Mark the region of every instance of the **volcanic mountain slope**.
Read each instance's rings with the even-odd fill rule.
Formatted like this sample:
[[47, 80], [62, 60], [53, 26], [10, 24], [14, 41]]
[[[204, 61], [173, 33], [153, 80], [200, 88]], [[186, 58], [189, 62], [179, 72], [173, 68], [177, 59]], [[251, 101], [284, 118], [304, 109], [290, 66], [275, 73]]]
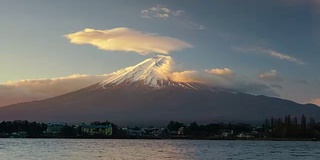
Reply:
[[172, 59], [167, 56], [158, 56], [146, 60], [134, 66], [126, 68], [110, 74], [109, 78], [101, 82], [80, 90], [49, 99], [12, 105], [0, 108], [0, 120], [15, 120], [19, 119], [23, 120], [50, 121], [78, 122], [100, 120], [108, 120], [121, 125], [159, 125], [164, 124], [171, 120], [176, 120], [186, 122], [195, 121], [202, 122], [223, 121], [262, 122], [266, 117], [275, 116], [283, 116], [287, 114], [295, 115], [299, 116], [303, 114], [317, 118], [320, 114], [320, 107], [313, 105], [302, 105], [291, 101], [263, 96], [255, 96], [225, 89], [208, 87], [197, 83], [185, 83], [172, 81], [169, 76]]

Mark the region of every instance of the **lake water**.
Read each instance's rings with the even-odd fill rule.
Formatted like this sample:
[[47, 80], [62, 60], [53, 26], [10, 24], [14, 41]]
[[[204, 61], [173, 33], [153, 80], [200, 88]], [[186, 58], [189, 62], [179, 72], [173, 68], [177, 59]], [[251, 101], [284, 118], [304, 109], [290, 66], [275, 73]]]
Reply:
[[103, 140], [81, 139], [0, 139], [0, 160], [119, 160], [123, 159], [134, 160], [158, 160], [162, 159], [173, 160], [222, 160], [226, 159], [231, 160], [268, 160], [266, 159], [276, 160], [280, 159], [287, 160], [320, 160], [320, 142], [287, 142], [265, 141], [220, 141], [198, 140]]

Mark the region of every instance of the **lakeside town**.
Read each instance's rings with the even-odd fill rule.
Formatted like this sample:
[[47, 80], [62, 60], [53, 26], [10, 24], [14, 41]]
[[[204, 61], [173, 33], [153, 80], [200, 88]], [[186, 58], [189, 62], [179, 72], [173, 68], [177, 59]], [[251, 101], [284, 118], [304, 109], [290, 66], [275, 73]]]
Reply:
[[307, 121], [307, 117], [303, 115], [300, 119], [288, 115], [283, 118], [266, 118], [264, 124], [255, 126], [243, 123], [232, 123], [228, 122], [224, 123], [215, 123], [204, 125], [200, 125], [195, 122], [186, 125], [186, 124], [174, 121], [170, 121], [166, 127], [120, 127], [110, 122], [93, 122], [89, 124], [83, 123], [79, 125], [69, 125], [66, 123], [59, 122], [46, 124], [42, 123], [23, 121], [19, 120], [15, 121], [3, 121], [0, 125], [0, 137], [3, 138], [103, 138], [126, 139], [192, 139], [233, 140], [237, 139], [248, 140], [320, 140], [320, 123], [315, 121], [311, 116]]

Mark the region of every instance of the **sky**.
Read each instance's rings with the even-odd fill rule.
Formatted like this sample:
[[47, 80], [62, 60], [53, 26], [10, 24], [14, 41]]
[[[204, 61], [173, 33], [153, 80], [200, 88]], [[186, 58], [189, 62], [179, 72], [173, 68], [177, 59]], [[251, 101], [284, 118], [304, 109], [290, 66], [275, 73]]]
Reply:
[[147, 58], [160, 54], [170, 55], [180, 70], [180, 75], [191, 77], [195, 75], [210, 74], [221, 75], [233, 80], [229, 83], [242, 84], [258, 84], [266, 87], [274, 92], [273, 96], [291, 100], [301, 103], [314, 103], [320, 105], [320, 2], [316, 0], [245, 0], [241, 1], [221, 0], [185, 0], [181, 1], [175, 0], [119, 0], [97, 1], [80, 0], [76, 1], [49, 0], [37, 1], [1, 0], [0, 8], [0, 106], [31, 100], [42, 99], [75, 90], [105, 79], [107, 74], [123, 68], [137, 64]]

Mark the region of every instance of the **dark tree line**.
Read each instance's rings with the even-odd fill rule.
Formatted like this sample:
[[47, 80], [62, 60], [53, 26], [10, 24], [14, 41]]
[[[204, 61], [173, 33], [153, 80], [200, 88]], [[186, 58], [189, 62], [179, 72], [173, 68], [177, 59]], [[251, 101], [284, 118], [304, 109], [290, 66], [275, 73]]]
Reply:
[[204, 136], [209, 136], [218, 135], [222, 133], [223, 132], [231, 132], [231, 131], [235, 134], [246, 132], [251, 132], [254, 127], [253, 127], [249, 124], [239, 123], [235, 124], [227, 123], [219, 123], [203, 125], [199, 125], [195, 122], [193, 122], [187, 125], [183, 124], [183, 123], [171, 121], [167, 126], [167, 129], [170, 131], [178, 131], [182, 126], [184, 129], [184, 133], [185, 135]]
[[[34, 122], [24, 121], [16, 120], [18, 121], [4, 121], [0, 123], [0, 137], [8, 137], [13, 133], [20, 133], [25, 132], [28, 138], [29, 137], [35, 137], [33, 138], [40, 137], [81, 137], [86, 135], [82, 135], [81, 130], [81, 125], [79, 126], [71, 125], [67, 125], [62, 128], [60, 133], [54, 134], [54, 135], [46, 133], [47, 129], [47, 124]], [[104, 122], [92, 122], [91, 125], [112, 125], [112, 128], [113, 136], [121, 136], [125, 134], [118, 126], [110, 122], [106, 121]]]
[[43, 134], [44, 130], [45, 132], [47, 128], [47, 125], [43, 123], [32, 122], [24, 121], [14, 121], [12, 122], [8, 121], [4, 121], [0, 123], [0, 134], [11, 134], [15, 132], [25, 132], [31, 137], [36, 137]]
[[[314, 118], [308, 118], [303, 115], [300, 117], [293, 117], [290, 115], [288, 115], [283, 118], [276, 118], [272, 117], [268, 119], [266, 119], [262, 127], [254, 127], [249, 124], [239, 123], [234, 124], [228, 123], [215, 123], [211, 124], [201, 125], [195, 122], [189, 124], [185, 124], [180, 122], [172, 121], [168, 124], [162, 135], [162, 136], [166, 137], [170, 134], [177, 134], [181, 129], [184, 135], [194, 137], [209, 137], [219, 135], [223, 135], [223, 133], [230, 133], [231, 137], [236, 135], [240, 133], [247, 133], [257, 138], [261, 138], [265, 137], [270, 138], [320, 138], [320, 123], [316, 123]], [[19, 133], [23, 132], [26, 133], [28, 137], [50, 137], [50, 135], [46, 134], [47, 124], [34, 122], [22, 121], [4, 121], [0, 123], [0, 137], [7, 137], [14, 133]], [[81, 126], [68, 126], [66, 125], [59, 134], [51, 135], [57, 137], [87, 137], [81, 131]], [[113, 133], [111, 137], [117, 138], [121, 138], [126, 137], [126, 131], [121, 129], [116, 125], [110, 122], [106, 121], [107, 122], [94, 122], [90, 125], [112, 125]], [[138, 127], [136, 130], [140, 130]]]
[[298, 117], [291, 117], [291, 115], [287, 115], [283, 118], [277, 118], [271, 117], [270, 119], [266, 119], [264, 125], [265, 133], [267, 137], [278, 138], [319, 138], [320, 135], [319, 130], [320, 129], [316, 124], [315, 119], [311, 117], [307, 121], [307, 117], [303, 114], [298, 121]]

